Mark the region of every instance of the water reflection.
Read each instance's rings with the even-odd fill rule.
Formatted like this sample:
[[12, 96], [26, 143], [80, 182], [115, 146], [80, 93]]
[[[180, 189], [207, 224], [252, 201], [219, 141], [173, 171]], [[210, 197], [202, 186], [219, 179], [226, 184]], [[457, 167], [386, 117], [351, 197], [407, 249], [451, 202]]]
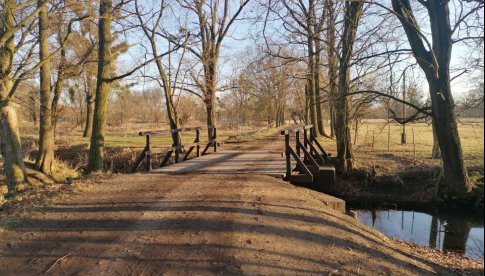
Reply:
[[388, 210], [384, 211], [370, 210], [362, 210], [357, 212], [359, 213], [359, 220], [366, 225], [372, 227], [386, 235], [394, 238], [432, 247], [442, 250], [457, 252], [474, 259], [484, 259], [484, 226], [483, 219], [469, 218], [456, 215], [452, 215], [434, 216], [424, 213], [409, 211], [404, 211]]

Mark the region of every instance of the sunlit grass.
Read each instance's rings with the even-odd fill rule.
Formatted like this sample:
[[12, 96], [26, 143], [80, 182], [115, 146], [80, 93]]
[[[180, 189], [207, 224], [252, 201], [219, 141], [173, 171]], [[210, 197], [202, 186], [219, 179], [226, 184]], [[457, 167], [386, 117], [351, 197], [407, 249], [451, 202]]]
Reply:
[[[401, 145], [401, 134], [403, 129], [402, 125], [394, 124], [387, 125], [384, 121], [375, 121], [369, 120], [360, 125], [357, 142], [354, 148], [357, 161], [364, 161], [368, 163], [382, 159], [381, 154], [392, 154], [396, 156], [414, 159], [416, 151], [416, 160], [426, 160], [433, 163], [439, 164], [440, 160], [431, 160], [433, 145], [433, 134], [431, 125], [422, 123], [418, 124], [411, 124], [406, 126], [407, 136], [407, 144]], [[477, 121], [464, 123], [459, 125], [459, 131], [463, 149], [464, 158], [468, 167], [473, 170], [479, 169], [483, 170], [484, 162], [484, 124], [482, 119]], [[335, 141], [328, 139], [321, 139], [326, 148], [335, 153], [336, 151]], [[390, 142], [390, 151], [388, 146], [389, 136], [389, 128], [391, 131]], [[355, 136], [355, 130], [352, 131], [352, 139], [354, 142]]]

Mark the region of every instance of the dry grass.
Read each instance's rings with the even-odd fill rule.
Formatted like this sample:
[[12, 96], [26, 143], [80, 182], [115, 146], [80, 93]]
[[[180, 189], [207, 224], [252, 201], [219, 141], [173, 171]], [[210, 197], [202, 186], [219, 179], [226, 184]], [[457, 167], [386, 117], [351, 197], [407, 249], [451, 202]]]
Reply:
[[[384, 121], [370, 120], [365, 122], [360, 126], [357, 143], [354, 148], [356, 170], [353, 177], [349, 179], [343, 179], [338, 186], [339, 194], [350, 199], [381, 200], [385, 202], [427, 202], [433, 198], [436, 190], [436, 185], [441, 169], [441, 160], [431, 160], [433, 144], [432, 126], [425, 124], [407, 125], [408, 141], [407, 145], [401, 145], [401, 138], [402, 126], [394, 124], [388, 125]], [[483, 195], [484, 155], [484, 127], [483, 120], [473, 122], [469, 121], [464, 124], [460, 124], [459, 129], [463, 146], [464, 158], [472, 180], [477, 186], [475, 196]], [[336, 154], [335, 141], [328, 139], [322, 139], [325, 148], [331, 153]], [[389, 126], [391, 131], [391, 145], [390, 152], [388, 148]], [[368, 180], [374, 167], [376, 172], [376, 177]]]
[[[386, 122], [377, 120], [364, 121], [360, 127], [355, 148], [355, 152], [358, 163], [371, 164], [374, 162], [378, 165], [387, 166], [381, 162], [384, 155], [391, 155], [395, 157], [400, 157], [409, 160], [414, 160], [416, 146], [416, 160], [425, 161], [430, 164], [436, 165], [440, 165], [440, 160], [432, 160], [431, 156], [433, 145], [433, 138], [432, 127], [427, 124], [413, 124], [407, 126], [407, 138], [408, 142], [405, 146], [401, 144], [401, 140], [402, 126], [395, 124], [386, 125]], [[464, 156], [467, 166], [472, 171], [483, 171], [484, 161], [484, 124], [483, 120], [478, 120], [474, 121], [469, 121], [459, 126], [460, 137], [462, 141]], [[328, 139], [323, 139], [324, 145], [332, 152], [336, 152], [335, 142]], [[389, 128], [391, 131], [391, 146], [389, 151], [388, 146]], [[355, 138], [355, 130], [353, 130], [353, 138]], [[414, 143], [413, 142], [413, 131], [414, 133]]]

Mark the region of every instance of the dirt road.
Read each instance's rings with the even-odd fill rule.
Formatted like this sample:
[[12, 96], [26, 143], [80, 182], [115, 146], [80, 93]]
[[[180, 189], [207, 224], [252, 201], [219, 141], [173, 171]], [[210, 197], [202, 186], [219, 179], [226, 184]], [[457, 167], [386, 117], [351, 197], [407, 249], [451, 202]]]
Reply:
[[51, 275], [356, 275], [382, 275], [445, 274], [451, 273], [441, 267], [402, 249], [377, 232], [360, 224], [355, 220], [328, 207], [326, 196], [303, 188], [298, 188], [272, 177], [267, 176], [236, 174], [203, 174], [181, 176], [180, 175], [119, 175], [83, 185], [79, 191], [56, 199], [50, 203], [3, 222], [5, 228], [0, 231], [0, 275], [37, 275], [45, 273]]

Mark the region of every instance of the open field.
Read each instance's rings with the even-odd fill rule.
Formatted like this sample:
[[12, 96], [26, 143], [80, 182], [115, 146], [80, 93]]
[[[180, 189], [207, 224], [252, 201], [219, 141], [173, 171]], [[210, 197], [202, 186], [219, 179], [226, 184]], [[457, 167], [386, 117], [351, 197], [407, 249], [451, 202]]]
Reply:
[[[358, 138], [355, 148], [356, 159], [358, 163], [370, 164], [374, 162], [378, 163], [383, 159], [383, 155], [391, 155], [408, 159], [414, 159], [416, 148], [416, 160], [424, 161], [439, 165], [441, 160], [432, 160], [431, 155], [433, 147], [433, 135], [431, 126], [424, 123], [407, 125], [407, 144], [402, 146], [401, 141], [402, 126], [395, 124], [388, 124], [381, 120], [366, 120], [359, 128]], [[459, 130], [462, 142], [464, 157], [469, 168], [473, 170], [483, 170], [484, 162], [484, 120], [476, 119], [478, 120], [468, 120], [459, 126]], [[336, 149], [335, 142], [328, 139], [323, 139], [324, 145], [330, 152], [335, 153]], [[390, 152], [388, 146], [389, 136], [389, 129], [391, 130], [390, 141], [391, 141]], [[352, 139], [355, 139], [355, 130], [354, 130]], [[413, 142], [413, 131], [414, 133], [414, 143]]]

